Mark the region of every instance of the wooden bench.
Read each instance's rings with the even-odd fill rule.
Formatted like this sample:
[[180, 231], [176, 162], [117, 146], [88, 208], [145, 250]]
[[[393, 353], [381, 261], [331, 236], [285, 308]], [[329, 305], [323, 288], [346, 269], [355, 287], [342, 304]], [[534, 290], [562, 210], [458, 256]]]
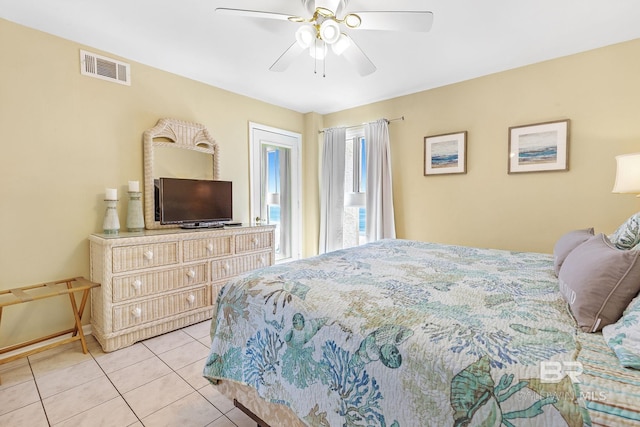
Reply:
[[[1, 325], [3, 307], [64, 295], [69, 295], [75, 325], [72, 328], [50, 334], [46, 336], [6, 347], [0, 348], [0, 355], [68, 334], [72, 334], [68, 338], [8, 356], [0, 359], [0, 365], [68, 343], [79, 340], [85, 355], [88, 351], [82, 328], [81, 320], [89, 294], [90, 288], [101, 286], [82, 277], [77, 277], [68, 279], [5, 290], [0, 290], [0, 327]], [[77, 304], [74, 294], [82, 291], [81, 305]]]

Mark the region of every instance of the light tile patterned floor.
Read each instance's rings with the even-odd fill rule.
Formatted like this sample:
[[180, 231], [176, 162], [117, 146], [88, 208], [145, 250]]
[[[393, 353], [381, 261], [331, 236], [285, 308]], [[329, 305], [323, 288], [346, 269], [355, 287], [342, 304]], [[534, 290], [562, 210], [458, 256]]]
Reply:
[[253, 427], [257, 424], [238, 409], [202, 377], [201, 373], [208, 353], [210, 320], [159, 336], [111, 353], [104, 353], [93, 337], [86, 337], [90, 352], [83, 355], [79, 342], [75, 342], [0, 366], [0, 427], [80, 426], [147, 427], [177, 426], [198, 427]]

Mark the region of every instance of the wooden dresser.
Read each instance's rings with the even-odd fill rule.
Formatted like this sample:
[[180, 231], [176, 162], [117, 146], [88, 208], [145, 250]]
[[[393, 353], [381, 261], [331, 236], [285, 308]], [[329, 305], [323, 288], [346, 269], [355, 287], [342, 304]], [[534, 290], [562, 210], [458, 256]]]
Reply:
[[138, 341], [211, 318], [218, 291], [232, 277], [254, 269], [272, 265], [275, 259], [274, 236], [274, 226], [243, 226], [201, 230], [163, 229], [115, 235], [94, 234], [90, 236], [90, 279], [102, 285], [91, 290], [91, 317], [92, 333], [107, 352], [128, 346]]

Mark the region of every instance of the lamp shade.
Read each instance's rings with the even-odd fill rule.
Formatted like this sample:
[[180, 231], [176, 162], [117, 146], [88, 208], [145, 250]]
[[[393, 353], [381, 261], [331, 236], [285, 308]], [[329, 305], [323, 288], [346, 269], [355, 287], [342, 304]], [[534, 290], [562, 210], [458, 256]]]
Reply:
[[617, 167], [615, 184], [612, 192], [617, 193], [631, 193], [640, 194], [640, 153], [620, 155], [616, 156]]
[[311, 46], [316, 36], [314, 28], [310, 25], [306, 25], [298, 28], [295, 34], [296, 40], [298, 44], [301, 48], [305, 49]]
[[266, 201], [268, 205], [279, 205], [280, 203], [280, 193], [267, 193]]
[[366, 193], [362, 192], [350, 192], [345, 194], [344, 203], [345, 207], [365, 207], [366, 203]]
[[309, 47], [309, 53], [312, 58], [320, 60], [324, 60], [325, 57], [327, 52], [327, 46], [325, 42], [321, 40], [316, 39], [314, 43]]
[[351, 43], [351, 42], [350, 38], [343, 33], [339, 35], [339, 37], [337, 41], [331, 45], [332, 50], [336, 55], [340, 56], [344, 51], [350, 47]]
[[341, 34], [340, 29], [336, 21], [332, 19], [327, 19], [321, 24], [320, 29], [320, 35], [323, 41], [330, 45], [336, 42], [339, 38]]

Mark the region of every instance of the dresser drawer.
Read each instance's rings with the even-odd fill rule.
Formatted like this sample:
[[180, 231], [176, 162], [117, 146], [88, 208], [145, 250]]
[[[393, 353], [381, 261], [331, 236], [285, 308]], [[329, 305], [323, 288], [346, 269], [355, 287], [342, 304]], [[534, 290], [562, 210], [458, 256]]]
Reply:
[[130, 299], [172, 290], [187, 286], [208, 283], [208, 270], [206, 262], [177, 268], [135, 274], [112, 278], [112, 284], [113, 302], [125, 301]]
[[256, 233], [240, 234], [235, 237], [235, 241], [236, 253], [242, 253], [254, 251], [262, 249], [273, 248], [273, 232], [260, 232]]
[[212, 268], [211, 272], [212, 276], [212, 281], [216, 281], [226, 279], [251, 270], [272, 265], [273, 261], [272, 259], [273, 255], [272, 250], [258, 253], [220, 260], [212, 262]]
[[124, 304], [113, 308], [113, 330], [116, 331], [142, 324], [210, 305], [211, 305], [211, 289], [207, 286], [200, 287], [173, 294], [129, 304]]
[[152, 244], [114, 247], [112, 251], [113, 273], [123, 272], [152, 267], [176, 264], [179, 262], [178, 257], [178, 253], [179, 245], [177, 241], [171, 242]]
[[232, 254], [232, 240], [233, 236], [223, 236], [219, 237], [215, 237], [202, 239], [184, 240], [183, 245], [184, 261], [186, 262], [199, 260], [228, 255]]

